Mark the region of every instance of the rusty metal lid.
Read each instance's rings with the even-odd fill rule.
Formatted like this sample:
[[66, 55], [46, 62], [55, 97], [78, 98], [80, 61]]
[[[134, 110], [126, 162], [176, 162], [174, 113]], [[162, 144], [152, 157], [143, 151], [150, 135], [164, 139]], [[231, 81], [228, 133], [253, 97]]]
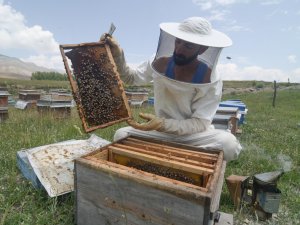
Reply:
[[261, 185], [276, 185], [276, 184], [279, 179], [283, 174], [285, 172], [281, 171], [272, 171], [274, 172], [270, 172], [262, 173], [254, 175], [254, 181], [257, 183]]

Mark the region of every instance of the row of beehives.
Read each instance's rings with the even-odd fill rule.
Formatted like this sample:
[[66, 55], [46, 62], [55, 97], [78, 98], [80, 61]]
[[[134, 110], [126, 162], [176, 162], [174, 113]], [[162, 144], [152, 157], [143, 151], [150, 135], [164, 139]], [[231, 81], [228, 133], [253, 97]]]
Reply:
[[126, 96], [128, 100], [128, 102], [130, 106], [142, 106], [148, 103], [148, 99], [149, 93], [146, 91], [125, 91]]
[[[15, 105], [16, 108], [21, 109], [36, 108], [41, 113], [52, 111], [59, 117], [66, 117], [70, 115], [71, 109], [75, 103], [74, 103], [72, 95], [65, 90], [52, 90], [48, 93], [44, 93], [39, 90], [21, 90], [19, 93], [19, 97]], [[235, 101], [224, 101], [220, 103], [219, 107], [215, 116], [214, 115], [213, 124], [217, 129], [228, 129], [234, 134], [238, 133], [240, 129], [239, 128], [245, 121], [245, 115], [247, 114], [247, 110], [245, 104], [240, 101]], [[6, 120], [8, 117], [8, 106], [10, 102], [10, 95], [6, 88], [0, 88], [0, 122]], [[150, 98], [148, 99], [148, 92], [135, 92], [125, 91], [129, 104], [133, 106], [139, 105], [140, 106], [144, 103], [150, 101], [149, 103], [151, 104]]]
[[[57, 111], [69, 111], [70, 107], [74, 106], [75, 103], [71, 94], [66, 91], [56, 90], [51, 91], [47, 94], [42, 93], [42, 91], [36, 90], [23, 90], [19, 92], [19, 98], [15, 105], [16, 108], [23, 109], [37, 107], [38, 111], [43, 111], [51, 109]], [[145, 91], [138, 91], [140, 92], [132, 91], [126, 91], [125, 93], [128, 100], [129, 105], [134, 106], [141, 106], [148, 102], [148, 97], [149, 93]]]
[[15, 108], [22, 109], [22, 110], [29, 109], [37, 109], [39, 113], [46, 113], [50, 112], [54, 113], [53, 115], [57, 118], [65, 118], [71, 115], [71, 109], [74, 105], [72, 94], [71, 94], [66, 90], [58, 89], [50, 90], [49, 93], [39, 90], [23, 90], [19, 91], [18, 95], [18, 99], [15, 104]]

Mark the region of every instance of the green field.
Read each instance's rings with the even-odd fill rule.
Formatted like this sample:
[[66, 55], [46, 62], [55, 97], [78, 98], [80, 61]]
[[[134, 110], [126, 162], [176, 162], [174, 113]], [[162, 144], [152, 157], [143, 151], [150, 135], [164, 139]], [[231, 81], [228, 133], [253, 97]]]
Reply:
[[[238, 160], [228, 163], [225, 176], [226, 177], [232, 174], [250, 176], [259, 173], [282, 169], [286, 171], [279, 181], [278, 186], [282, 193], [279, 212], [272, 221], [262, 222], [258, 221], [250, 208], [245, 207], [239, 212], [235, 211], [226, 186], [224, 182], [220, 205], [221, 211], [234, 214], [235, 224], [300, 224], [300, 158], [299, 154], [300, 140], [300, 89], [292, 88], [278, 90], [275, 107], [272, 106], [273, 91], [263, 91], [222, 96], [223, 100], [235, 98], [240, 99], [246, 104], [249, 111], [246, 117], [246, 124], [241, 126], [242, 134], [237, 136], [244, 148]], [[0, 225], [9, 225], [24, 224], [28, 225], [39, 224], [74, 224], [75, 218], [75, 202], [74, 193], [69, 194], [55, 198], [49, 198], [45, 192], [34, 189], [30, 183], [24, 179], [17, 167], [16, 158], [16, 153], [20, 150], [72, 139], [87, 139], [90, 135], [84, 133], [76, 109], [72, 109], [71, 117], [63, 120], [54, 119], [52, 115], [39, 115], [36, 110], [19, 110], [10, 106], [8, 120], [0, 124]], [[68, 83], [57, 84], [49, 82], [33, 84], [29, 83], [19, 83], [12, 81], [0, 80], [0, 86], [7, 85], [14, 93], [21, 88], [69, 88]], [[126, 126], [126, 122], [93, 132], [100, 137], [111, 141], [114, 133], [119, 127]], [[235, 82], [225, 82], [226, 87], [236, 86], [253, 87], [253, 81], [246, 84]], [[134, 115], [140, 111], [153, 111], [152, 107], [133, 109]], [[272, 83], [264, 84], [272, 87]]]

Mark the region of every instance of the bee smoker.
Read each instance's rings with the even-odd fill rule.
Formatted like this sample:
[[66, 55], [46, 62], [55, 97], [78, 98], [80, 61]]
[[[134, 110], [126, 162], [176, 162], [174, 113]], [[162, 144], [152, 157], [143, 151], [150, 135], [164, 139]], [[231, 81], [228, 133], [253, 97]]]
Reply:
[[270, 172], [258, 174], [254, 175], [253, 177], [252, 204], [254, 207], [258, 217], [261, 220], [266, 220], [271, 218], [272, 217], [272, 213], [276, 213], [278, 212], [281, 194], [281, 192], [277, 187], [277, 182], [282, 174], [283, 174], [283, 171], [273, 171], [275, 172]]
[[246, 204], [253, 207], [259, 219], [264, 221], [272, 217], [272, 213], [276, 213], [278, 212], [281, 195], [281, 191], [277, 187], [277, 182], [284, 171], [274, 171], [272, 172], [263, 173], [248, 177], [250, 176], [245, 176], [231, 175], [225, 179], [232, 199], [234, 203], [235, 209], [241, 209], [242, 205]]

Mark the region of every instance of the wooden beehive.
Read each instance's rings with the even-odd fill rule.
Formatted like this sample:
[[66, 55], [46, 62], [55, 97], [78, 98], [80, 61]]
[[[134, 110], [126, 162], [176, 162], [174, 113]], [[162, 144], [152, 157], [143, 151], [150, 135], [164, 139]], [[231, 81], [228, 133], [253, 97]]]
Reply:
[[9, 94], [6, 92], [1, 92], [0, 90], [0, 107], [7, 107], [8, 105], [8, 98]]
[[8, 96], [0, 96], [0, 107], [4, 106], [4, 107], [8, 105]]
[[0, 107], [0, 122], [2, 122], [8, 119], [9, 117], [8, 111], [8, 107]]
[[133, 101], [144, 101], [148, 100], [148, 97], [149, 93], [147, 92], [133, 92], [127, 91], [125, 92], [128, 99], [128, 100]]
[[71, 107], [69, 106], [55, 106], [39, 105], [39, 103], [37, 103], [37, 111], [38, 111], [40, 115], [51, 114], [54, 118], [58, 119], [62, 119], [69, 118], [71, 115]]
[[37, 100], [39, 100], [41, 95], [40, 91], [34, 90], [21, 90], [19, 93], [19, 98], [20, 100], [29, 101], [36, 103]]
[[131, 117], [131, 113], [120, 77], [116, 68], [109, 46], [103, 42], [95, 42], [91, 43], [85, 43], [74, 45], [60, 45], [60, 48], [66, 70], [71, 86], [74, 99], [85, 131], [88, 132], [92, 131], [96, 129], [103, 128], [126, 120]]
[[210, 224], [213, 220], [214, 215], [218, 209], [226, 164], [223, 160], [223, 152], [215, 150], [210, 151], [200, 150], [198, 148], [175, 143], [170, 143], [156, 140], [130, 136], [106, 146], [94, 152], [75, 160], [75, 182], [76, 204], [76, 223], [85, 225], [92, 224], [132, 224], [136, 225], [157, 224], [169, 224], [178, 225], [187, 224], [191, 225]]
[[38, 111], [40, 115], [49, 114], [51, 114], [54, 118], [61, 119], [67, 118], [71, 116], [71, 112], [72, 102], [71, 100], [55, 100], [58, 98], [53, 98], [53, 95], [44, 95], [41, 99], [37, 101], [37, 111]]

